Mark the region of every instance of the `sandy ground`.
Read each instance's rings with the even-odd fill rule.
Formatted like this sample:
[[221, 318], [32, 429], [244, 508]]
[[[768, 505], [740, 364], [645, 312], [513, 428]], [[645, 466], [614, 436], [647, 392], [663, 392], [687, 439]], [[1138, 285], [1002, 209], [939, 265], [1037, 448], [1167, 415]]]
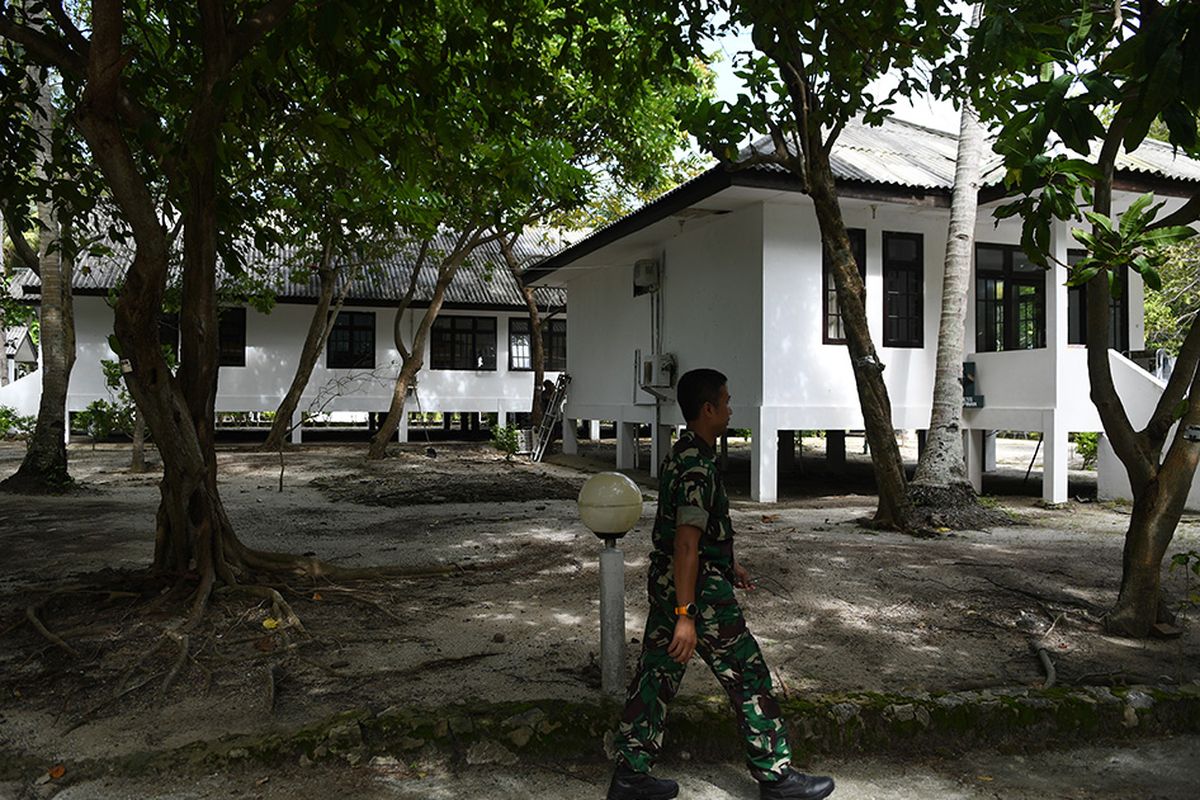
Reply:
[[[51, 758], [85, 758], [176, 746], [201, 738], [293, 726], [349, 708], [527, 699], [589, 700], [597, 696], [599, 542], [579, 524], [572, 496], [592, 469], [611, 453], [611, 443], [559, 464], [510, 464], [481, 445], [438, 443], [436, 459], [415, 443], [380, 464], [364, 461], [360, 445], [316, 445], [288, 453], [282, 493], [276, 456], [227, 447], [219, 454], [223, 496], [238, 534], [251, 546], [317, 555], [344, 565], [461, 566], [445, 576], [335, 585], [294, 582], [279, 587], [303, 620], [308, 636], [266, 629], [269, 607], [243, 598], [218, 599], [177, 683], [165, 694], [155, 691], [174, 658], [169, 649], [139, 665], [136, 659], [173, 619], [165, 610], [147, 614], [144, 601], [117, 595], [49, 595], [65, 576], [87, 584], [102, 570], [138, 570], [151, 559], [157, 477], [128, 475], [126, 447], [72, 445], [72, 470], [84, 489], [67, 498], [0, 497], [0, 745]], [[933, 691], [1039, 684], [1043, 676], [1027, 645], [1032, 635], [1048, 635], [1062, 683], [1185, 682], [1200, 679], [1200, 648], [1193, 611], [1181, 619], [1188, 633], [1174, 641], [1131, 642], [1103, 636], [1096, 619], [1115, 598], [1127, 509], [1088, 502], [1045, 510], [1031, 497], [1003, 496], [1013, 526], [926, 540], [870, 531], [858, 523], [874, 509], [861, 455], [854, 453], [858, 471], [836, 480], [805, 461], [805, 473], [785, 479], [796, 491], [776, 506], [734, 500], [739, 556], [759, 581], [759, 589], [741, 596], [747, 616], [783, 691]], [[645, 615], [644, 581], [654, 494], [647, 488], [642, 524], [625, 539], [629, 663], [632, 668]], [[70, 659], [21, 622], [30, 604], [82, 654]], [[698, 662], [684, 679], [683, 694], [720, 694], [715, 681]], [[1200, 548], [1200, 525], [1188, 516], [1169, 552]], [[1034, 444], [1001, 458], [1011, 484], [1022, 477]], [[21, 445], [0, 444], [0, 477], [16, 469]], [[743, 448], [734, 447], [731, 471], [735, 498], [748, 467]], [[1184, 597], [1189, 578], [1179, 570], [1165, 576], [1171, 597]], [[103, 706], [116, 687], [136, 684], [141, 674], [155, 679]], [[441, 796], [396, 793], [361, 796]]]

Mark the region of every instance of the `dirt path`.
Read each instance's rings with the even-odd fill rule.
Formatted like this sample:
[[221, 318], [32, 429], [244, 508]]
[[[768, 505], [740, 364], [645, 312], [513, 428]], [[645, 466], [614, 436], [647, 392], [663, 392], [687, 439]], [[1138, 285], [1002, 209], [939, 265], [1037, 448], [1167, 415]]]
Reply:
[[[298, 611], [310, 636], [263, 628], [270, 609], [241, 600], [221, 599], [174, 687], [158, 692], [174, 655], [169, 649], [142, 666], [157, 679], [98, 709], [172, 617], [144, 613], [128, 597], [97, 595], [52, 597], [38, 613], [80, 651], [73, 659], [22, 624], [26, 604], [42, 601], [65, 576], [91, 581], [99, 570], [134, 570], [149, 563], [158, 479], [125, 474], [126, 449], [72, 447], [73, 471], [86, 490], [67, 499], [0, 498], [0, 747], [78, 758], [181, 745], [195, 739], [293, 726], [349, 708], [546, 698], [585, 700], [597, 697], [598, 541], [579, 524], [572, 496], [586, 475], [559, 465], [508, 464], [481, 446], [440, 444], [433, 460], [417, 445], [382, 463], [365, 462], [358, 447], [319, 446], [288, 453], [284, 492], [279, 492], [277, 457], [230, 448], [219, 456], [224, 498], [238, 533], [252, 546], [313, 554], [347, 565], [393, 564], [419, 568], [456, 567], [446, 575], [341, 586], [295, 582], [278, 587]], [[735, 502], [739, 557], [758, 578], [760, 588], [742, 597], [750, 623], [783, 690], [912, 692], [1039, 684], [1043, 675], [1028, 646], [1032, 635], [1047, 635], [1063, 683], [1182, 682], [1200, 679], [1200, 648], [1193, 611], [1182, 639], [1133, 643], [1104, 636], [1095, 621], [1114, 597], [1127, 514], [1091, 502], [1048, 511], [1018, 497], [1003, 501], [1021, 525], [925, 540], [868, 531], [857, 523], [873, 510], [869, 495], [808, 498], [774, 506]], [[644, 581], [653, 503], [648, 501], [639, 529], [626, 538], [628, 659], [632, 667], [645, 616]], [[715, 680], [697, 662], [684, 680], [684, 694], [720, 694]], [[1170, 552], [1200, 547], [1200, 526], [1190, 519], [1181, 526]], [[0, 444], [0, 477], [16, 468], [20, 450]], [[1187, 578], [1178, 570], [1165, 578], [1172, 597], [1183, 597]], [[411, 505], [420, 496], [437, 496], [443, 503]]]

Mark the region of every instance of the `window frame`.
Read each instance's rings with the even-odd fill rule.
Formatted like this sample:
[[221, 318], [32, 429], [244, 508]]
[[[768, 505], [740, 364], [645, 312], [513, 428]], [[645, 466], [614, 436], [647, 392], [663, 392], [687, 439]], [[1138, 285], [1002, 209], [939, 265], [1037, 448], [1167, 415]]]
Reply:
[[[843, 334], [841, 338], [830, 336], [830, 323], [836, 321], [837, 328], [845, 334], [844, 323], [831, 275], [832, 264], [822, 252], [822, 344], [837, 345], [847, 344], [847, 339]], [[866, 230], [862, 228], [848, 228], [847, 232], [851, 247], [851, 251], [855, 258], [859, 272], [864, 284], [863, 299], [865, 304], [866, 260]], [[830, 306], [832, 300], [832, 311]]]
[[[376, 365], [376, 312], [366, 311], [348, 311], [344, 310], [339, 312], [326, 343], [326, 368], [331, 369], [374, 369]], [[340, 329], [349, 329], [349, 350], [335, 349], [336, 334]], [[368, 351], [361, 353], [356, 361], [355, 354], [356, 350], [355, 346], [356, 334], [363, 337], [369, 337], [370, 346]], [[366, 362], [369, 351], [369, 363]]]
[[218, 367], [246, 367], [246, 347], [247, 315], [245, 306], [231, 306], [218, 309]]
[[[974, 250], [975, 322], [975, 352], [1011, 352], [1043, 349], [1047, 347], [1047, 306], [1046, 273], [1040, 269], [1036, 272], [1019, 272], [1015, 267], [1015, 256], [1024, 254], [1020, 245], [976, 241]], [[1018, 347], [1019, 340], [1021, 297], [1019, 287], [1032, 287], [1037, 301], [1034, 308], [1036, 325], [1035, 330], [1035, 345], [1031, 347]], [[981, 312], [985, 303], [999, 306], [1001, 316], [999, 341], [989, 348], [987, 338], [992, 327], [981, 323], [987, 316]], [[998, 271], [981, 272], [979, 256], [984, 249], [1002, 254], [1001, 265]], [[980, 292], [983, 281], [995, 281], [1004, 287], [1000, 301], [986, 300]]]
[[[508, 371], [513, 372], [533, 372], [532, 351], [528, 317], [509, 317]], [[545, 359], [544, 372], [562, 372], [566, 370], [566, 320], [559, 318], [542, 319], [542, 336]], [[517, 326], [523, 326], [527, 329], [520, 334], [530, 338], [529, 367], [515, 366], [514, 351], [514, 338], [518, 333], [513, 328]], [[554, 354], [556, 342], [561, 342], [562, 359], [556, 360]]]
[[[1119, 299], [1110, 297], [1110, 335], [1109, 348], [1124, 353], [1130, 352], [1129, 311], [1129, 271], [1126, 265], [1118, 275], [1123, 287]], [[1086, 285], [1068, 287], [1068, 345], [1087, 345], [1087, 316]], [[1079, 331], [1078, 340], [1073, 340], [1070, 329], [1071, 309], [1074, 301], [1079, 311]], [[1086, 250], [1071, 247], [1068, 251], [1068, 265], [1072, 266], [1080, 259], [1086, 256]], [[1121, 325], [1113, 324], [1119, 320]]]
[[[919, 349], [924, 347], [924, 270], [924, 237], [923, 233], [883, 231], [882, 236], [883, 316], [883, 347], [914, 348]], [[916, 337], [908, 339], [892, 336], [889, 331], [891, 315], [892, 295], [902, 293], [889, 290], [889, 277], [898, 272], [916, 274], [919, 289], [915, 292], [903, 292], [903, 294], [916, 294]], [[888, 256], [888, 244], [895, 240], [911, 240], [917, 244], [917, 257], [912, 262], [891, 260]]]
[[[429, 364], [431, 370], [448, 371], [493, 372], [498, 370], [497, 360], [498, 320], [496, 316], [484, 315], [456, 315], [441, 315], [435, 320], [430, 330], [430, 351]], [[455, 362], [456, 352], [455, 335], [468, 333], [468, 324], [472, 344], [471, 349], [475, 354], [476, 361], [481, 356], [480, 337], [490, 333], [491, 339], [490, 354], [484, 349], [484, 361], [482, 365], [461, 366]], [[491, 322], [491, 331], [479, 327], [479, 322]], [[449, 362], [444, 358], [448, 347]], [[448, 333], [449, 341], [444, 340]]]

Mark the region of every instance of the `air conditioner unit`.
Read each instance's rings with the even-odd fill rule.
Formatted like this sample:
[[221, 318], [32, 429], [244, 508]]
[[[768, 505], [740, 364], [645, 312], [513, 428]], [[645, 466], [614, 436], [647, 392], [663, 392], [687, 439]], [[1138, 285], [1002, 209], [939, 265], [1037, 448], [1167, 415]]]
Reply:
[[661, 278], [659, 261], [652, 259], [642, 259], [635, 262], [634, 267], [634, 295], [657, 291], [659, 287]]
[[674, 354], [656, 354], [648, 356], [642, 363], [642, 378], [641, 383], [643, 388], [673, 388], [675, 384], [676, 360]]

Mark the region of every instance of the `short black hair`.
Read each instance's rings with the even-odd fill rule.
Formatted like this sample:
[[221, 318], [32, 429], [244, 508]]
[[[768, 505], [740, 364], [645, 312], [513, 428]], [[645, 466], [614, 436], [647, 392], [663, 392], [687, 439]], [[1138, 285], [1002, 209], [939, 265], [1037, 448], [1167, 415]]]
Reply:
[[676, 389], [677, 401], [685, 420], [690, 422], [698, 418], [705, 402], [716, 406], [719, 401], [721, 388], [727, 384], [727, 377], [715, 369], [701, 368], [689, 371], [680, 377]]

